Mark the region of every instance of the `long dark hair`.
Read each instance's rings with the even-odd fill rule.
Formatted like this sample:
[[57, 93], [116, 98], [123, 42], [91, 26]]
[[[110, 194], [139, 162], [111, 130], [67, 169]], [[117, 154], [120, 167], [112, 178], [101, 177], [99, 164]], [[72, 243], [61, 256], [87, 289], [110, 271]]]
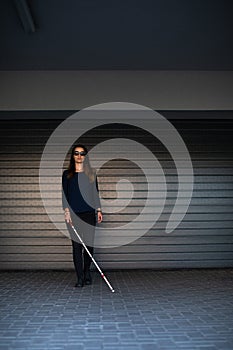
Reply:
[[77, 147], [83, 148], [86, 154], [84, 159], [83, 166], [84, 173], [87, 175], [90, 181], [90, 182], [94, 182], [95, 176], [95, 172], [93, 168], [91, 167], [88, 155], [88, 150], [85, 145], [79, 144], [77, 144], [72, 147], [70, 160], [68, 168], [68, 173], [67, 177], [70, 178], [74, 176], [75, 172], [75, 165], [74, 156], [74, 152]]

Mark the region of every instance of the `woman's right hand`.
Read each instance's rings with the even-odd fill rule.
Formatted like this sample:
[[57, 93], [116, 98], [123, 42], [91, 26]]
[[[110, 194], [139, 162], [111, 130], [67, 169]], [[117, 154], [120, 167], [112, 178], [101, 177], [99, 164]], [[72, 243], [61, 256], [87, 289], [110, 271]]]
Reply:
[[65, 221], [68, 223], [66, 224], [72, 223], [71, 216], [69, 210], [65, 210], [64, 217], [65, 215]]

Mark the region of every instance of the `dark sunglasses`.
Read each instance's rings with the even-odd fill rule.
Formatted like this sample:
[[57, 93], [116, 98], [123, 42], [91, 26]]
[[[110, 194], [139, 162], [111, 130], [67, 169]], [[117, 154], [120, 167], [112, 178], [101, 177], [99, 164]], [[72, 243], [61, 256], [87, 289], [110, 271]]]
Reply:
[[74, 151], [73, 154], [77, 156], [78, 155], [85, 156], [87, 153], [84, 151]]

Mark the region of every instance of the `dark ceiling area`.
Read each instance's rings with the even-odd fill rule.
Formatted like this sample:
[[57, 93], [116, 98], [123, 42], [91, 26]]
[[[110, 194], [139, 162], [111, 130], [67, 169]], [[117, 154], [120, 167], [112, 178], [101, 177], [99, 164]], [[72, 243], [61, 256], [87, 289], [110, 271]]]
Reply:
[[0, 0], [0, 26], [1, 30], [0, 43], [1, 52], [0, 59], [0, 70], [169, 70], [233, 70], [233, 0], [122, 0], [116, 1], [104, 0]]

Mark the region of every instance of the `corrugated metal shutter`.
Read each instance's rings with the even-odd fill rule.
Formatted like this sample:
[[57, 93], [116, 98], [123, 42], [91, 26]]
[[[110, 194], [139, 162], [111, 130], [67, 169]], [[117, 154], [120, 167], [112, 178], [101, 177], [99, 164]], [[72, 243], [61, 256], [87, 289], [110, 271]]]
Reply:
[[[182, 222], [172, 234], [165, 234], [165, 226], [175, 200], [177, 187], [176, 169], [164, 146], [157, 140], [148, 134], [136, 128], [131, 127], [122, 129], [120, 125], [102, 127], [91, 131], [85, 137], [85, 144], [90, 147], [106, 139], [113, 137], [128, 137], [142, 143], [154, 152], [160, 161], [165, 172], [168, 188], [168, 197], [164, 211], [155, 226], [141, 238], [127, 245], [121, 247], [95, 250], [96, 258], [104, 268], [155, 268], [228, 267], [233, 266], [233, 151], [232, 143], [233, 129], [233, 112], [161, 112], [169, 119], [183, 137], [192, 159], [195, 178], [193, 197], [189, 209]], [[40, 158], [45, 144], [50, 134], [70, 112], [9, 112], [4, 114], [0, 121], [1, 131], [0, 196], [1, 196], [0, 259], [2, 269], [60, 269], [73, 268], [70, 241], [57, 230], [46, 214], [40, 197], [38, 175]], [[144, 174], [131, 161], [115, 160], [107, 163], [98, 173], [101, 195], [106, 199], [115, 197], [115, 182], [123, 175], [132, 181], [136, 190], [134, 200], [119, 214], [105, 214], [103, 225], [119, 225], [136, 216], [143, 206], [145, 193], [147, 189]], [[54, 205], [58, 205], [55, 190], [50, 202]], [[5, 115], [11, 119], [3, 118]]]

